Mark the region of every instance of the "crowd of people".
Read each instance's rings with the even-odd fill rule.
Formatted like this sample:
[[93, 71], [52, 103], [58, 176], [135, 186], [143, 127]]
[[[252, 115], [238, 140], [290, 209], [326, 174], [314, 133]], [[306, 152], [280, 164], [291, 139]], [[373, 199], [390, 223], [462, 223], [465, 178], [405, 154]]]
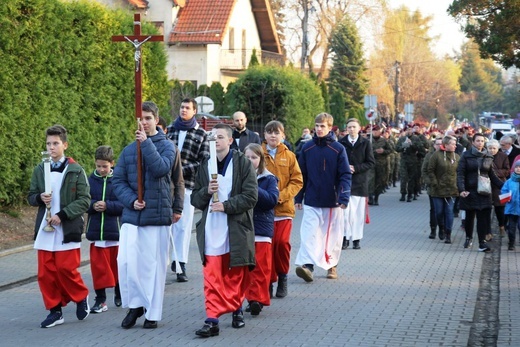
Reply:
[[[38, 282], [48, 315], [39, 326], [49, 328], [64, 323], [62, 308], [72, 301], [77, 304], [76, 317], [82, 321], [91, 313], [108, 311], [106, 288], [114, 288], [114, 306], [128, 309], [120, 327], [130, 330], [143, 315], [145, 329], [155, 329], [161, 319], [167, 270], [171, 268], [178, 282], [188, 282], [188, 254], [195, 208], [203, 212], [196, 228], [196, 238], [202, 265], [206, 317], [203, 326], [194, 333], [202, 338], [220, 334], [219, 317], [232, 313], [232, 328], [245, 327], [244, 311], [258, 316], [274, 297], [284, 299], [289, 292], [287, 279], [290, 271], [291, 236], [296, 210], [303, 210], [300, 232], [301, 243], [294, 263], [296, 276], [307, 282], [313, 282], [316, 268], [326, 270], [326, 279], [337, 280], [342, 250], [349, 248], [360, 250], [368, 205], [379, 206], [379, 196], [400, 182], [401, 202], [413, 202], [426, 190], [430, 201], [430, 239], [438, 238], [449, 245], [455, 217], [461, 215], [466, 233], [465, 248], [472, 247], [474, 222], [476, 218], [479, 251], [490, 252], [491, 230], [491, 209], [495, 209], [501, 234], [508, 230], [509, 250], [514, 250], [515, 234], [520, 222], [520, 151], [508, 135], [494, 141], [468, 128], [431, 133], [419, 125], [410, 124], [403, 130], [373, 125], [363, 128], [357, 118], [348, 119], [342, 131], [333, 126], [333, 117], [325, 112], [316, 116], [313, 129], [305, 128], [293, 151], [288, 147], [283, 124], [275, 119], [265, 124], [262, 142], [259, 135], [248, 129], [246, 115], [240, 111], [233, 115], [234, 127], [219, 122], [208, 134], [196, 121], [197, 104], [194, 99], [182, 99], [179, 116], [167, 127], [154, 102], [144, 102], [135, 140], [123, 149], [115, 165], [111, 146], [99, 146], [94, 155], [95, 171], [88, 177], [79, 164], [65, 154], [68, 144], [66, 129], [59, 124], [46, 129], [46, 145], [51, 161], [50, 170], [43, 162], [34, 169], [28, 199], [30, 204], [39, 208], [35, 226], [35, 248], [38, 252]], [[85, 212], [88, 216], [86, 235], [90, 243], [90, 256], [95, 298], [93, 306], [89, 305], [89, 291], [77, 269], [80, 264], [80, 246]]]

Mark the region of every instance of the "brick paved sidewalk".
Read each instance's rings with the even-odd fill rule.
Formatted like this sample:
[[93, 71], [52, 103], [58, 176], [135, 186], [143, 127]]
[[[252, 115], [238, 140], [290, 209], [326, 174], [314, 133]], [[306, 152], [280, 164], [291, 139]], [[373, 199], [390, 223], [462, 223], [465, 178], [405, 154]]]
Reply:
[[[487, 331], [473, 322], [479, 292], [483, 261], [492, 262], [492, 254], [483, 254], [474, 249], [463, 249], [464, 233], [460, 230], [454, 230], [453, 244], [447, 245], [438, 240], [428, 240], [428, 201], [425, 195], [411, 203], [399, 202], [398, 188], [394, 188], [380, 198], [380, 206], [370, 208], [371, 224], [367, 225], [360, 250], [349, 249], [343, 252], [338, 269], [339, 279], [333, 280], [325, 279], [326, 271], [321, 269], [315, 270], [315, 281], [309, 284], [296, 277], [292, 266], [289, 278], [289, 297], [275, 300], [257, 317], [246, 316], [246, 328], [237, 330], [231, 328], [231, 315], [221, 317], [221, 336], [205, 339], [197, 338], [193, 332], [203, 324], [204, 314], [201, 267], [194, 236], [192, 241], [188, 266], [189, 283], [173, 283], [174, 275], [170, 272], [167, 278], [163, 319], [156, 330], [143, 330], [141, 318], [137, 326], [127, 331], [119, 327], [126, 310], [114, 307], [109, 289], [109, 310], [105, 313], [89, 316], [84, 322], [76, 321], [74, 304], [64, 308], [65, 324], [51, 329], [40, 329], [39, 324], [46, 315], [36, 281], [9, 288], [9, 283], [35, 277], [36, 269], [35, 251], [30, 250], [0, 257], [0, 299], [3, 304], [0, 316], [0, 333], [3, 345], [76, 346], [130, 346], [143, 345], [166, 346], [172, 345], [205, 346], [209, 345], [258, 346], [328, 346], [332, 345], [367, 346], [467, 346], [471, 332]], [[498, 346], [520, 346], [520, 337], [517, 329], [520, 316], [518, 261], [517, 252], [508, 252], [502, 244], [500, 262], [500, 293]], [[292, 236], [294, 259], [299, 247], [299, 215]], [[80, 270], [93, 295], [89, 266], [83, 266]], [[82, 258], [88, 260], [88, 251], [84, 244]]]

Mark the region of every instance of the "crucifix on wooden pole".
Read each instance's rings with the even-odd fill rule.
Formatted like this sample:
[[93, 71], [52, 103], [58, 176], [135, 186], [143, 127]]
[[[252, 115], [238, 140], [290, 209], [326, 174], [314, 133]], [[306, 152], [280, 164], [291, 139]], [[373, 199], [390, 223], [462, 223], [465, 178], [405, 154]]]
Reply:
[[[135, 67], [135, 116], [138, 122], [140, 122], [142, 114], [142, 77], [141, 73], [142, 69], [142, 55], [141, 46], [148, 41], [163, 41], [163, 35], [141, 35], [141, 25], [140, 14], [136, 13], [134, 16], [134, 31], [133, 35], [126, 35], [112, 36], [112, 42], [130, 42], [134, 47], [135, 51], [134, 55]], [[136, 140], [137, 150], [137, 168], [138, 190], [138, 201], [142, 203], [143, 197], [142, 166], [142, 160], [140, 142]]]

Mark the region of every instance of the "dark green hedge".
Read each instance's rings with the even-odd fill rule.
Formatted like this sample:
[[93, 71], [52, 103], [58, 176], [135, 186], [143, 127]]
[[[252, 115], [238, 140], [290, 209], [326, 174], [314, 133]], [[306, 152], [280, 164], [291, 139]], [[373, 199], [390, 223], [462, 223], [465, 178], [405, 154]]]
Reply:
[[[128, 43], [112, 43], [111, 35], [131, 34], [133, 30], [133, 14], [109, 9], [92, 2], [61, 2], [57, 0], [4, 0], [0, 9], [0, 61], [2, 65], [0, 72], [0, 125], [2, 134], [0, 141], [0, 206], [19, 204], [26, 195], [33, 167], [41, 160], [40, 152], [45, 150], [45, 129], [54, 124], [63, 124], [69, 130], [69, 148], [66, 154], [73, 157], [89, 172], [93, 169], [93, 155], [97, 146], [104, 144], [112, 146], [117, 154], [132, 140], [135, 127], [134, 108], [134, 74], [133, 47]], [[167, 60], [163, 43], [143, 44], [143, 100], [154, 100], [165, 115], [169, 113], [166, 65]], [[158, 33], [151, 24], [143, 25], [143, 33]]]
[[287, 137], [292, 143], [300, 137], [302, 128], [314, 126], [314, 117], [324, 111], [324, 103], [320, 88], [315, 82], [301, 74], [298, 70], [291, 67], [255, 66], [246, 70], [234, 83], [229, 85], [226, 97], [230, 109], [244, 111], [248, 118], [248, 128], [252, 128], [261, 134], [266, 123], [272, 120], [279, 120], [284, 124]]

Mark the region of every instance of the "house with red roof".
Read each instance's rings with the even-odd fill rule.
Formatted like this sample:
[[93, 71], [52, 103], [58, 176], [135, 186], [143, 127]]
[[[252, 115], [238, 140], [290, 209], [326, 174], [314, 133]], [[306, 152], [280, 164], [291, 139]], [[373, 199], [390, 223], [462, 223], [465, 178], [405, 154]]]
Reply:
[[284, 59], [275, 26], [274, 17], [268, 0], [97, 0], [112, 6], [124, 6], [141, 13], [141, 19], [154, 23], [165, 37], [165, 44], [168, 57], [168, 78], [183, 81], [190, 81], [197, 86], [204, 84], [210, 85], [214, 82], [219, 82], [225, 87], [247, 68], [254, 49], [260, 62], [284, 65]]

